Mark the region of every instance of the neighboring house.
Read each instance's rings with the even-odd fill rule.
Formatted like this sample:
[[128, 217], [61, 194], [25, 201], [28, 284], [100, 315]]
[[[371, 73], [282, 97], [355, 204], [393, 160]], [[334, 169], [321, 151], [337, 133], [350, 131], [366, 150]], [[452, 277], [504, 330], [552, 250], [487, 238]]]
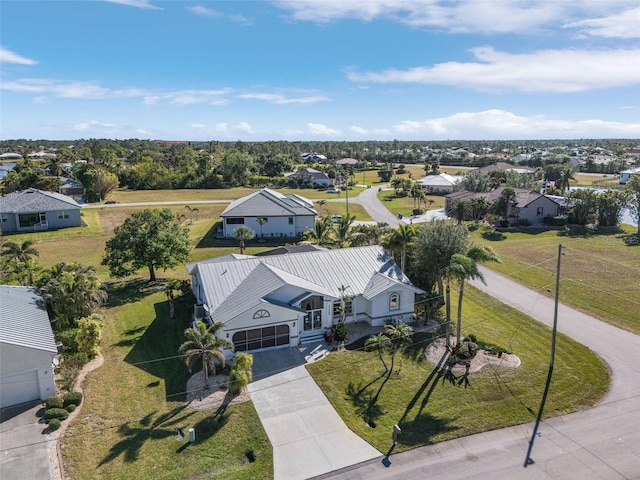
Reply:
[[[223, 226], [222, 231], [224, 237], [233, 238], [235, 229], [240, 226], [245, 226], [254, 231], [257, 237], [297, 237], [303, 234], [306, 230], [314, 227], [317, 212], [313, 207], [313, 202], [301, 196], [294, 194], [282, 194], [267, 188], [263, 189], [231, 202], [221, 215]], [[259, 219], [264, 220], [261, 225]]]
[[443, 173], [438, 175], [429, 175], [422, 178], [417, 181], [421, 188], [425, 190], [429, 193], [449, 193], [454, 191], [457, 185], [464, 177], [458, 176], [454, 176]]
[[55, 395], [54, 375], [52, 362], [54, 356], [58, 353], [46, 308], [43, 300], [34, 287], [24, 287], [0, 285], [0, 357], [0, 408], [36, 400], [45, 400], [49, 397]]
[[0, 231], [5, 232], [23, 232], [45, 230], [79, 226], [83, 225], [80, 213], [81, 207], [74, 199], [60, 193], [43, 191], [33, 188], [12, 193], [0, 198]]
[[303, 184], [307, 184], [313, 186], [322, 186], [326, 187], [333, 184], [332, 178], [331, 180], [326, 173], [317, 170], [312, 168], [303, 168], [295, 172], [287, 175], [289, 179], [295, 180], [296, 183]]
[[324, 155], [315, 153], [305, 152], [306, 153], [302, 153], [302, 158], [306, 161], [311, 161], [322, 162], [327, 160], [327, 157]]
[[505, 162], [498, 162], [491, 164], [480, 167], [476, 170], [483, 172], [498, 171], [498, 170], [513, 171], [517, 173], [524, 174], [531, 174], [535, 173], [535, 169], [525, 166], [518, 166]]
[[632, 176], [636, 175], [640, 175], [640, 167], [636, 168], [622, 171], [620, 171], [619, 182], [621, 184], [626, 184]]
[[380, 327], [388, 321], [410, 321], [414, 312], [415, 295], [425, 293], [412, 284], [388, 254], [379, 246], [362, 247], [246, 258], [214, 260], [189, 264], [186, 267], [191, 276], [193, 292], [198, 303], [195, 317], [210, 322], [220, 322], [224, 325], [217, 333], [219, 337], [233, 342], [236, 351], [240, 351], [297, 346], [301, 343], [321, 340], [326, 330], [339, 321], [342, 311], [345, 323], [364, 322]]
[[[558, 215], [561, 210], [561, 205], [552, 198], [532, 190], [515, 188], [516, 198], [516, 202], [509, 207], [508, 219], [510, 224], [518, 224], [522, 222], [527, 222], [532, 225], [544, 224], [544, 217], [554, 217]], [[500, 187], [490, 192], [478, 192], [460, 191], [449, 194], [445, 196], [445, 211], [449, 213], [453, 204], [456, 200], [463, 200], [468, 201], [474, 198], [484, 197], [490, 205], [499, 198], [502, 192], [507, 187]]]
[[82, 182], [72, 179], [65, 177], [59, 177], [61, 182], [60, 189], [60, 193], [67, 196], [71, 197], [78, 202], [84, 202], [85, 196], [85, 189]]
[[302, 253], [320, 251], [324, 251], [328, 250], [327, 248], [313, 244], [309, 244], [305, 243], [300, 245], [287, 245], [270, 250], [265, 251], [255, 254], [255, 256], [266, 256], [287, 254], [296, 253]]
[[349, 158], [343, 158], [341, 159], [336, 161], [336, 165], [341, 166], [348, 166], [355, 167], [360, 163], [357, 159]]

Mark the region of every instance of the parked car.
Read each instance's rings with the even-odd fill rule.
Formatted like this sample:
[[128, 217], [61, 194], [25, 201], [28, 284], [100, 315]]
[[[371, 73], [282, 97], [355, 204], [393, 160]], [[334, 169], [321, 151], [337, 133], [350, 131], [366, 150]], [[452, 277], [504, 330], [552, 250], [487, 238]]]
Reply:
[[342, 220], [342, 216], [340, 215], [332, 215], [330, 218], [331, 222], [334, 223], [340, 223]]
[[327, 193], [338, 194], [342, 191], [338, 188], [331, 186], [333, 187], [329, 187], [326, 191]]

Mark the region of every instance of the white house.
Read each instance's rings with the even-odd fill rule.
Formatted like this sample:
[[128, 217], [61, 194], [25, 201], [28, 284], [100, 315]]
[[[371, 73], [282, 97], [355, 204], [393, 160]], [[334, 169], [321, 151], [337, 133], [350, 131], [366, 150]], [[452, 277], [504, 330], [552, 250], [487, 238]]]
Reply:
[[640, 167], [639, 167], [631, 169], [620, 171], [619, 182], [621, 184], [626, 184], [633, 175], [640, 175]]
[[425, 293], [413, 285], [383, 248], [379, 246], [361, 247], [257, 257], [225, 257], [186, 265], [191, 276], [193, 292], [198, 302], [196, 318], [201, 318], [209, 322], [222, 322], [224, 326], [217, 335], [233, 342], [237, 351], [241, 351], [294, 346], [322, 338], [326, 329], [339, 320], [342, 311], [345, 315], [344, 322], [366, 322], [375, 326], [383, 325], [388, 321], [409, 321], [414, 313], [415, 294]]
[[449, 193], [454, 191], [457, 185], [463, 178], [462, 176], [454, 176], [443, 173], [438, 175], [429, 175], [422, 178], [417, 181], [421, 188], [425, 189], [428, 193]]
[[55, 394], [54, 374], [52, 365], [53, 356], [58, 354], [48, 315], [42, 298], [34, 287], [25, 287], [0, 285], [0, 358], [0, 408], [36, 400], [44, 400]]
[[301, 196], [294, 194], [282, 194], [266, 187], [249, 195], [231, 202], [221, 215], [222, 219], [224, 237], [233, 237], [236, 227], [245, 226], [254, 231], [257, 237], [297, 237], [303, 234], [306, 230], [314, 227], [315, 219], [317, 212], [313, 207], [313, 202]]

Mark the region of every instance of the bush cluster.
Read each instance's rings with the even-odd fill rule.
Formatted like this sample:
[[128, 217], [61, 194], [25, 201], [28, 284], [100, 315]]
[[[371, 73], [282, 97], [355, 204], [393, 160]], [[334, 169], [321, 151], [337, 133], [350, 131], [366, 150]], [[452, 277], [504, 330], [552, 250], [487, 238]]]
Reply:
[[75, 392], [70, 392], [65, 394], [63, 397], [63, 405], [65, 408], [71, 405], [78, 406], [80, 405], [83, 396], [81, 392], [73, 391]]
[[61, 426], [61, 422], [59, 419], [55, 418], [49, 421], [48, 426], [50, 431], [54, 431], [58, 430]]
[[510, 354], [511, 352], [500, 346], [477, 338], [473, 333], [471, 333], [462, 340], [465, 342], [472, 342], [476, 344], [478, 348], [486, 351], [491, 354], [497, 354], [501, 353]]
[[45, 403], [47, 409], [59, 408], [63, 408], [64, 404], [63, 398], [62, 398], [58, 396], [54, 396], [47, 398], [47, 399]]
[[567, 223], [567, 216], [565, 215], [560, 215], [562, 216], [548, 217], [544, 217], [544, 223], [548, 225], [555, 226], [565, 226]]
[[47, 408], [44, 413], [44, 420], [51, 420], [55, 419], [64, 420], [68, 418], [69, 412], [61, 408]]

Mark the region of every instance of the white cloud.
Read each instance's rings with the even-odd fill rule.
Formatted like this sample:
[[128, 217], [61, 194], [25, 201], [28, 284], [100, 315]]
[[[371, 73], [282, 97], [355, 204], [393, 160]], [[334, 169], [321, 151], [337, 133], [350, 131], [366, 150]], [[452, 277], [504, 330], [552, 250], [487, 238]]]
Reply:
[[598, 18], [586, 19], [564, 24], [563, 28], [576, 28], [588, 35], [593, 36], [612, 38], [640, 38], [640, 29], [638, 28], [640, 23], [640, 7], [624, 11], [620, 13]]
[[469, 0], [324, 0], [276, 0], [275, 5], [290, 12], [295, 20], [324, 23], [348, 19], [354, 19], [365, 22], [369, 22], [378, 19], [394, 21], [418, 28], [440, 29], [452, 32], [511, 33], [521, 33], [553, 28], [558, 24], [566, 23], [567, 19], [578, 20], [612, 11], [619, 11], [630, 5], [635, 6], [632, 0], [607, 0], [606, 2], [590, 0], [564, 0], [560, 1], [538, 0], [493, 0], [489, 1]]
[[128, 6], [144, 9], [148, 9], [163, 10], [162, 8], [152, 5], [149, 0], [103, 0], [109, 3], [113, 3]]
[[308, 123], [308, 133], [312, 135], [327, 136], [337, 136], [341, 135], [340, 130], [330, 128], [322, 124], [312, 123]]
[[112, 123], [95, 120], [85, 120], [73, 126], [74, 130], [85, 136], [99, 137], [120, 138], [150, 138], [153, 134], [150, 130], [127, 125], [122, 126]]
[[368, 135], [369, 133], [367, 130], [359, 126], [353, 125], [349, 128], [351, 129], [349, 130], [358, 135], [365, 136], [363, 135]]
[[234, 22], [238, 23], [242, 25], [252, 25], [253, 21], [245, 16], [237, 14], [228, 15], [218, 11], [201, 5], [196, 5], [198, 6], [187, 7], [186, 6], [187, 10], [196, 15], [205, 17], [214, 18], [221, 18], [228, 19]]
[[281, 94], [276, 94], [253, 92], [255, 93], [244, 93], [237, 96], [238, 98], [250, 100], [251, 99], [261, 100], [275, 104], [310, 104], [330, 100], [328, 97], [320, 95], [293, 96], [289, 97]]
[[33, 98], [33, 103], [39, 105], [40, 105], [44, 104], [48, 102], [48, 97], [44, 96], [37, 96]]
[[444, 117], [425, 120], [406, 120], [392, 127], [393, 131], [404, 138], [443, 139], [536, 139], [563, 138], [638, 138], [640, 134], [640, 123], [631, 123], [611, 122], [598, 119], [578, 120], [566, 120], [550, 118], [546, 116], [520, 116], [508, 111], [493, 109], [479, 112], [463, 112]]
[[0, 63], [11, 63], [23, 65], [34, 65], [38, 63], [36, 61], [22, 56], [0, 46]]
[[116, 128], [116, 124], [102, 122], [95, 120], [87, 120], [82, 122], [75, 125], [74, 128], [80, 131], [85, 131], [90, 129], [94, 130], [107, 131], [113, 132]]
[[594, 50], [543, 50], [531, 53], [515, 54], [497, 51], [491, 47], [479, 47], [472, 50], [478, 62], [448, 62], [425, 67], [416, 67], [403, 70], [391, 69], [380, 72], [367, 72], [359, 73], [352, 69], [347, 69], [347, 77], [354, 82], [389, 83], [416, 83], [457, 86], [484, 91], [509, 91], [567, 93], [603, 88], [628, 86], [640, 83], [640, 70], [637, 66], [637, 61], [640, 56], [640, 49]]
[[253, 130], [251, 126], [248, 122], [241, 121], [234, 125], [231, 125], [226, 122], [221, 122], [214, 125], [210, 125], [199, 123], [191, 123], [190, 127], [199, 134], [204, 135], [221, 135], [229, 137], [234, 137], [238, 138], [238, 135], [249, 134], [253, 134]]

